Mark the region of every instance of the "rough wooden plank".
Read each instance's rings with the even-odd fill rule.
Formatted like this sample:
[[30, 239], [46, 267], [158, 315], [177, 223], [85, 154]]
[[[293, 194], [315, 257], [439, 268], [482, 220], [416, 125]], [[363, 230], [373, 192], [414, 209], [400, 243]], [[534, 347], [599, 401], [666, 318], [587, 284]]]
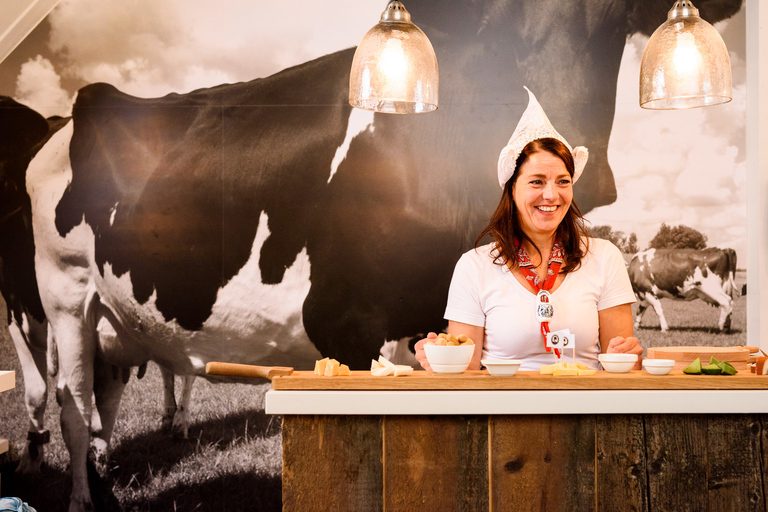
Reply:
[[706, 459], [707, 419], [706, 415], [647, 415], [646, 420], [647, 459], [649, 482], [649, 510], [654, 511], [690, 511], [695, 512], [707, 510], [707, 463]]
[[373, 377], [369, 371], [353, 371], [351, 376], [328, 377], [315, 375], [309, 371], [297, 371], [289, 376], [280, 376], [272, 378], [272, 389], [281, 390], [486, 390], [512, 390], [571, 389], [580, 390], [609, 389], [753, 389], [760, 390], [768, 389], [768, 375], [756, 375], [742, 371], [732, 376], [708, 375], [686, 375], [677, 369], [664, 376], [655, 376], [639, 370], [621, 374], [602, 371], [590, 376], [563, 376], [543, 375], [534, 371], [519, 371], [514, 377], [493, 377], [486, 371], [469, 371], [459, 374], [438, 374], [421, 370], [406, 376]]
[[511, 510], [518, 505], [525, 510], [557, 511], [562, 510], [594, 510], [596, 505], [595, 472], [595, 416], [558, 416], [491, 416], [491, 491], [492, 511]]
[[596, 420], [597, 496], [597, 510], [609, 512], [618, 510], [637, 511], [648, 511], [644, 423], [642, 415], [597, 415]]
[[389, 512], [425, 510], [454, 511], [473, 511], [488, 510], [488, 416], [390, 416], [385, 418], [384, 426], [385, 466], [384, 470], [385, 510]]
[[284, 416], [282, 432], [283, 458], [282, 495], [284, 512], [339, 511], [377, 511], [383, 508], [382, 418], [367, 416]]
[[761, 511], [766, 509], [762, 485], [762, 476], [761, 429], [759, 417], [755, 415], [708, 415], [708, 433], [706, 446], [708, 451], [708, 511]]

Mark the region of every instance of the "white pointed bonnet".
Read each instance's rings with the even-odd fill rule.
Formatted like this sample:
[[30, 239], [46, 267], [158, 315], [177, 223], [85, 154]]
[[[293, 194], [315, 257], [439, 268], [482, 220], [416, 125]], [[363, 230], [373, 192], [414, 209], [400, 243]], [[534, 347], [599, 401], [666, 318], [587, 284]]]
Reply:
[[518, 157], [526, 145], [531, 141], [542, 138], [555, 138], [564, 144], [572, 154], [574, 161], [574, 167], [573, 184], [577, 181], [583, 170], [588, 158], [588, 151], [586, 147], [580, 146], [572, 149], [566, 140], [553, 127], [535, 96], [528, 88], [524, 86], [529, 95], [529, 103], [508, 143], [502, 150], [498, 162], [498, 177], [501, 188], [513, 175]]

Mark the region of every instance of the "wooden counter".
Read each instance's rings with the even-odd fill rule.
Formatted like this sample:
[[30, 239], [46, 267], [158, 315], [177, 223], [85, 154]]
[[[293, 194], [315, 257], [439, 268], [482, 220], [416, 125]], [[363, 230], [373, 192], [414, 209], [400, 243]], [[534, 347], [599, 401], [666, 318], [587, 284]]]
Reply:
[[[375, 511], [452, 510], [510, 511], [519, 510], [630, 510], [653, 511], [690, 510], [766, 510], [764, 461], [768, 461], [768, 413], [768, 390], [768, 377], [743, 374], [732, 376], [650, 376], [641, 371], [623, 375], [601, 373], [588, 377], [555, 377], [520, 371], [515, 377], [490, 377], [482, 371], [453, 376], [416, 372], [410, 377], [371, 377], [368, 372], [356, 372], [350, 377], [317, 377], [308, 372], [296, 372], [293, 376], [275, 378], [267, 395], [267, 413], [283, 414], [283, 511], [357, 510]], [[673, 396], [688, 397], [697, 403], [691, 410], [670, 409], [675, 414], [657, 414]], [[647, 408], [655, 413], [622, 413]], [[722, 414], [736, 408], [740, 413]]]

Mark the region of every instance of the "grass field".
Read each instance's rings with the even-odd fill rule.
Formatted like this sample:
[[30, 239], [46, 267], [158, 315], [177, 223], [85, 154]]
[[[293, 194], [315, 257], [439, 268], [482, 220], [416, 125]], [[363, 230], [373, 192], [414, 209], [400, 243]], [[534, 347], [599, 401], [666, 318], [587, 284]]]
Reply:
[[[195, 510], [258, 511], [281, 510], [281, 452], [280, 417], [270, 417], [263, 413], [264, 395], [268, 385], [212, 384], [200, 379], [195, 383], [191, 404], [191, 428], [188, 440], [174, 439], [160, 430], [162, 407], [162, 380], [158, 368], [151, 363], [143, 380], [131, 379], [126, 389], [113, 439], [112, 458], [106, 475], [92, 474], [92, 491], [98, 510], [153, 511]], [[4, 325], [0, 331], [0, 369], [17, 371], [17, 386], [15, 390], [0, 394], [0, 437], [11, 440], [12, 452], [0, 456], [0, 470], [3, 496], [19, 496], [41, 512], [66, 511], [71, 488], [67, 454], [58, 423], [58, 406], [50, 393], [47, 426], [51, 432], [51, 443], [46, 446], [46, 466], [42, 475], [36, 478], [20, 478], [13, 473], [27, 432], [27, 417], [23, 402], [23, 384], [17, 357]], [[746, 296], [735, 300], [731, 334], [717, 333], [718, 310], [698, 300], [691, 302], [662, 301], [670, 331], [662, 334], [655, 312], [650, 308], [636, 334], [644, 347], [689, 345], [728, 346], [746, 344]], [[746, 277], [740, 271], [737, 281], [739, 290]]]

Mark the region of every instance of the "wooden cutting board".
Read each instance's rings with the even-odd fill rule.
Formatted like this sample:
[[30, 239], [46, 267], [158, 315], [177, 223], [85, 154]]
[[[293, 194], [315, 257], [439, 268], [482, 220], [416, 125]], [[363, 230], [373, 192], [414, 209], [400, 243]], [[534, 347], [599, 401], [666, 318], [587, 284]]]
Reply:
[[739, 371], [749, 371], [748, 363], [755, 362], [756, 358], [749, 355], [760, 350], [756, 347], [737, 346], [725, 347], [683, 346], [677, 347], [655, 347], [647, 349], [647, 358], [667, 359], [671, 359], [676, 361], [674, 369], [681, 370], [685, 368], [698, 357], [701, 361], [703, 366], [709, 364], [710, 358], [713, 356], [720, 361], [726, 361], [730, 363]]
[[421, 370], [407, 376], [373, 377], [369, 371], [353, 371], [351, 376], [324, 377], [316, 375], [310, 371], [298, 371], [289, 376], [277, 376], [272, 379], [272, 390], [383, 390], [547, 390], [575, 390], [614, 389], [624, 390], [643, 389], [768, 389], [768, 376], [757, 376], [747, 371], [740, 371], [734, 376], [686, 375], [677, 369], [664, 376], [655, 376], [639, 370], [621, 374], [600, 371], [590, 376], [564, 376], [542, 375], [536, 371], [518, 371], [515, 376], [502, 377], [492, 376], [486, 371], [469, 371], [459, 374], [440, 374]]

